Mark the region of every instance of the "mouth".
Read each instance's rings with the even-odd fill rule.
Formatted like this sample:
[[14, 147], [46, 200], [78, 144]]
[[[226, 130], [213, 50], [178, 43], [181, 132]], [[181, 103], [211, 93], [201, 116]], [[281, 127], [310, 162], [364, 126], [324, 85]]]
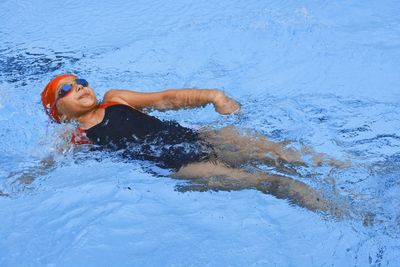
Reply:
[[78, 99], [80, 99], [90, 96], [90, 93], [84, 93], [80, 96], [79, 97]]

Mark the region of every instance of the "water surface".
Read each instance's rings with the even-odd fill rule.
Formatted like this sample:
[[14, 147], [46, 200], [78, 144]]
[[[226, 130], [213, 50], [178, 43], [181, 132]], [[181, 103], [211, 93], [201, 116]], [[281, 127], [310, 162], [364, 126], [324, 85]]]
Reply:
[[[69, 1], [1, 1], [0, 6], [0, 134], [0, 191], [6, 196], [0, 197], [0, 266], [11, 266], [222, 266], [398, 266], [400, 228], [399, 199], [400, 152], [399, 119], [400, 7], [397, 1], [370, 2], [346, 1], [315, 2], [311, 1], [218, 1], [114, 1], [109, 3]], [[28, 184], [16, 183], [17, 175], [12, 174], [33, 168], [56, 148], [61, 127], [49, 124], [40, 102], [39, 93], [50, 78], [63, 72], [73, 72], [89, 81], [100, 97], [110, 88], [126, 88], [145, 92], [182, 87], [219, 88], [242, 103], [242, 113], [232, 116], [219, 116], [212, 108], [152, 113], [164, 119], [172, 119], [194, 128], [209, 126], [218, 128], [231, 125], [260, 132], [277, 141], [290, 140], [294, 146], [305, 144], [339, 159], [352, 161], [352, 168], [340, 169], [325, 166], [298, 170], [304, 175], [294, 177], [361, 210], [367, 210], [375, 214], [374, 224], [367, 226], [357, 219], [336, 220], [304, 209], [254, 190], [235, 191], [179, 192], [175, 188], [186, 183], [168, 177], [168, 172], [156, 169], [147, 162], [124, 162], [112, 157], [86, 156], [67, 151], [57, 157], [57, 167]]]

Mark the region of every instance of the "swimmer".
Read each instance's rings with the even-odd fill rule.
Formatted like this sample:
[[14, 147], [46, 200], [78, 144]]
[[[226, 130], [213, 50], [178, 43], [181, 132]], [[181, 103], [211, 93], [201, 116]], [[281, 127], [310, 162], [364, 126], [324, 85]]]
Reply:
[[233, 127], [228, 127], [218, 130], [195, 130], [182, 126], [176, 122], [164, 121], [145, 113], [143, 109], [153, 109], [162, 111], [174, 109], [201, 107], [211, 103], [217, 112], [224, 115], [237, 112], [240, 108], [240, 104], [217, 89], [173, 89], [149, 93], [145, 93], [128, 90], [110, 90], [106, 92], [101, 103], [97, 101], [94, 91], [86, 80], [71, 74], [64, 74], [56, 77], [49, 82], [41, 94], [42, 103], [51, 120], [58, 123], [75, 121], [78, 126], [71, 139], [72, 144], [89, 144], [98, 149], [121, 151], [124, 158], [148, 160], [163, 168], [173, 170], [173, 177], [192, 181], [193, 185], [206, 189], [225, 190], [256, 189], [308, 209], [331, 214], [337, 217], [343, 217], [345, 212], [318, 192], [304, 183], [283, 175], [269, 174], [256, 169], [246, 169], [245, 165], [270, 164], [283, 167], [285, 163], [306, 164], [302, 159], [303, 154], [312, 154], [318, 165], [324, 156], [309, 151], [303, 152], [287, 148], [285, 143], [276, 143], [259, 134], [253, 133], [247, 135], [241, 134]]

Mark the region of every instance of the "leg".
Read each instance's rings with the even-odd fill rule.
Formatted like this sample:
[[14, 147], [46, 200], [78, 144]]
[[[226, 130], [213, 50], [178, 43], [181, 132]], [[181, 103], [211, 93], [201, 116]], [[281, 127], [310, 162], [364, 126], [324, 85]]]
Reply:
[[339, 218], [346, 214], [334, 203], [326, 199], [318, 192], [302, 182], [283, 176], [269, 175], [261, 172], [251, 173], [241, 169], [230, 168], [221, 163], [215, 163], [204, 162], [190, 164], [181, 168], [178, 172], [174, 174], [174, 177], [182, 179], [189, 179], [194, 182], [194, 186], [187, 186], [186, 190], [200, 189], [201, 190], [227, 190], [256, 189], [264, 193], [270, 194], [281, 199], [287, 199], [292, 203], [311, 210], [327, 213]]
[[229, 164], [235, 166], [248, 162], [256, 161], [260, 161], [269, 165], [272, 164], [277, 165], [282, 162], [303, 162], [301, 158], [301, 153], [293, 149], [285, 148], [286, 144], [282, 143], [273, 142], [269, 140], [264, 136], [258, 133], [251, 131], [246, 131], [244, 135], [239, 134], [237, 130], [231, 126], [229, 126], [218, 130], [204, 131], [201, 134], [204, 139], [213, 145], [217, 155], [221, 155], [224, 160]]
[[338, 160], [329, 159], [324, 153], [316, 153], [311, 149], [303, 145], [301, 151], [287, 147], [288, 142], [275, 142], [271, 141], [265, 136], [253, 131], [247, 130], [244, 135], [240, 134], [232, 125], [218, 130], [205, 131], [201, 132], [202, 137], [208, 142], [212, 144], [218, 156], [231, 166], [239, 166], [244, 163], [255, 162], [279, 166], [283, 163], [291, 163], [305, 165], [305, 163], [301, 156], [307, 155], [311, 156], [314, 167], [324, 162], [337, 167], [343, 167], [346, 165]]

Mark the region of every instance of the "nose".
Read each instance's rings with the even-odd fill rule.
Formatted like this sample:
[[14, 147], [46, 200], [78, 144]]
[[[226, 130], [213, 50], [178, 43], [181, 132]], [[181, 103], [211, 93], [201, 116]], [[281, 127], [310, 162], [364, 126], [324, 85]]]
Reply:
[[78, 92], [83, 89], [83, 86], [79, 84], [77, 84], [75, 88], [76, 88], [76, 92]]

